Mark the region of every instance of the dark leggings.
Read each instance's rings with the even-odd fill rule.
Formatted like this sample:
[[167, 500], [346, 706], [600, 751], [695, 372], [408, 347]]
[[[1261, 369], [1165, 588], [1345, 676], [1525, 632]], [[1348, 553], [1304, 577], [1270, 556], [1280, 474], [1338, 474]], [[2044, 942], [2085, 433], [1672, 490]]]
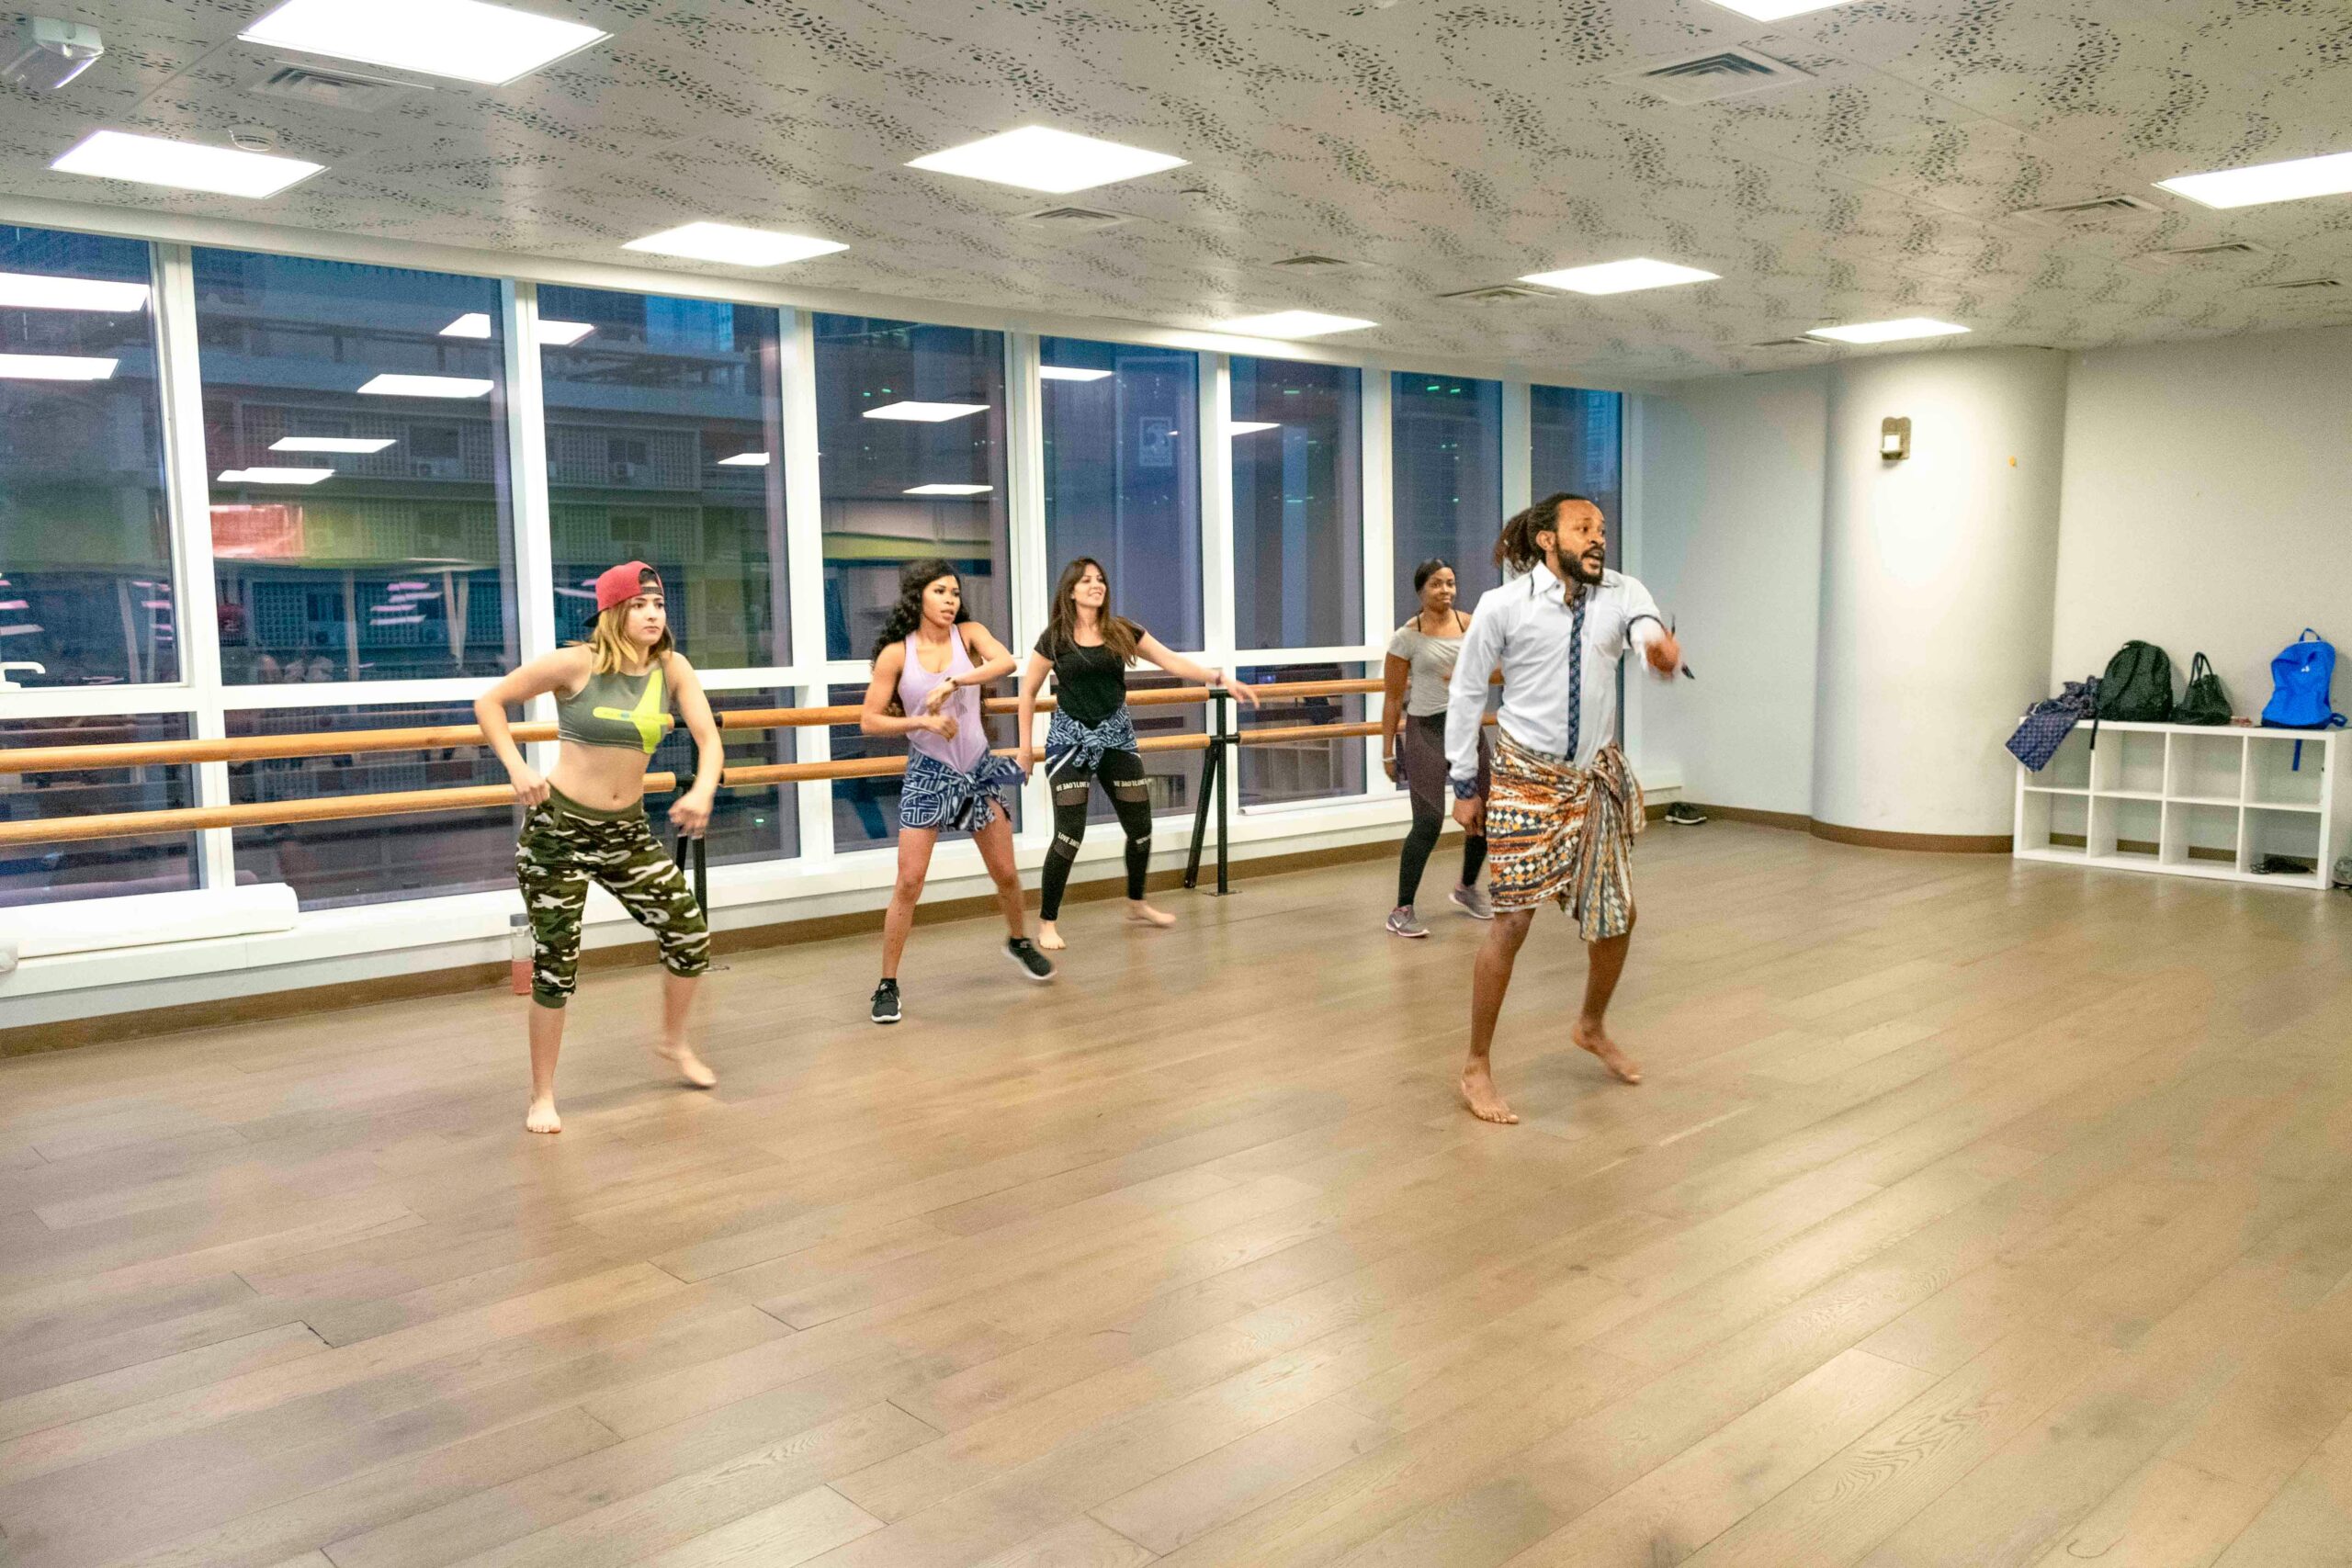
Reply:
[[1086, 832], [1091, 782], [1099, 776], [1110, 796], [1125, 838], [1126, 897], [1139, 901], [1144, 896], [1152, 828], [1148, 780], [1142, 758], [1134, 750], [1105, 750], [1098, 767], [1091, 772], [1075, 766], [1049, 773], [1054, 801], [1054, 839], [1043, 866], [1040, 914], [1043, 920], [1057, 920], [1069, 876]]
[[[1404, 841], [1400, 865], [1398, 907], [1408, 907], [1414, 903], [1429, 856], [1439, 840], [1443, 818], [1434, 813], [1423, 813], [1417, 799], [1411, 827]], [[1487, 841], [1483, 835], [1465, 835], [1461, 886], [1474, 886], [1486, 860]]]

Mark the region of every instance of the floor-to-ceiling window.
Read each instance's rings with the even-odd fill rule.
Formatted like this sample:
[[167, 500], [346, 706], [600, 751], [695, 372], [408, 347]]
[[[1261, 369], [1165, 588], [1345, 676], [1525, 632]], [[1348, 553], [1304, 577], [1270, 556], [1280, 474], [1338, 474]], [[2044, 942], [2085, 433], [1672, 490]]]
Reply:
[[1622, 438], [1623, 396], [1619, 393], [1542, 386], [1530, 388], [1531, 468], [1532, 498], [1565, 492], [1589, 496], [1600, 505], [1609, 530], [1609, 551], [1611, 567], [1622, 561]]
[[702, 669], [780, 667], [792, 663], [785, 564], [785, 492], [776, 310], [715, 301], [545, 286], [537, 293], [552, 555], [559, 631], [569, 635], [592, 607], [595, 575], [617, 562], [642, 558], [662, 573], [671, 626], [682, 650]]
[[0, 225], [0, 660], [20, 666], [5, 675], [25, 687], [167, 682], [182, 680], [174, 560], [166, 502], [150, 251], [144, 243]]
[[[1050, 593], [1069, 562], [1084, 556], [1101, 561], [1110, 581], [1114, 610], [1141, 624], [1171, 649], [1198, 649], [1203, 644], [1198, 356], [1190, 351], [1047, 336], [1041, 342], [1041, 394], [1046, 592]], [[1158, 811], [1190, 809], [1200, 762], [1196, 752], [1146, 752], [1145, 761]], [[1196, 705], [1140, 706], [1132, 713], [1140, 738], [1202, 732], [1202, 712]], [[1175, 682], [1147, 665], [1130, 674], [1131, 686], [1139, 691]], [[1114, 815], [1105, 793], [1095, 791], [1089, 810], [1097, 820]]]
[[1009, 541], [1005, 468], [1006, 411], [1003, 340], [1000, 333], [822, 313], [815, 317], [815, 373], [819, 432], [828, 658], [867, 659], [899, 594], [901, 570], [918, 559], [942, 558], [956, 569], [970, 612], [1001, 637], [1010, 635]]
[[[356, 698], [352, 685], [494, 679], [520, 660], [506, 424], [501, 288], [488, 278], [199, 248], [193, 270], [226, 724], [231, 736], [470, 723], [470, 702], [455, 696], [390, 705]], [[240, 872], [290, 884], [309, 907], [366, 903], [511, 884], [513, 811], [494, 808], [241, 829], [232, 836]], [[504, 782], [504, 772], [483, 748], [244, 762], [230, 769], [232, 802], [254, 803]], [[346, 688], [320, 701], [294, 701], [288, 686]]]
[[1419, 607], [1411, 579], [1421, 562], [1440, 558], [1453, 569], [1464, 610], [1475, 606], [1478, 596], [1501, 580], [1491, 557], [1501, 522], [1501, 384], [1492, 380], [1400, 372], [1392, 375], [1392, 479], [1394, 625], [1408, 619]]

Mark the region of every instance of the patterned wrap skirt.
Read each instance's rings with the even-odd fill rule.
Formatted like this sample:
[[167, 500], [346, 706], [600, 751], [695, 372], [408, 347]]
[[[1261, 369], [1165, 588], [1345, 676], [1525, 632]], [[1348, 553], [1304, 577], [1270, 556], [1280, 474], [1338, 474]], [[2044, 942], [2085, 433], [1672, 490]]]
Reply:
[[1498, 910], [1531, 909], [1549, 898], [1574, 916], [1587, 942], [1612, 939], [1631, 931], [1634, 912], [1631, 884], [1631, 841], [1645, 826], [1644, 796], [1621, 750], [1612, 743], [1596, 755], [1590, 767], [1581, 769], [1521, 747], [1502, 733], [1495, 746], [1486, 823], [1491, 866], [1490, 893]]
[[903, 777], [898, 808], [901, 829], [976, 831], [988, 825], [995, 814], [1010, 815], [1003, 791], [1019, 784], [1021, 770], [1009, 759], [985, 753], [969, 772], [960, 772], [937, 757], [919, 752], [910, 757]]

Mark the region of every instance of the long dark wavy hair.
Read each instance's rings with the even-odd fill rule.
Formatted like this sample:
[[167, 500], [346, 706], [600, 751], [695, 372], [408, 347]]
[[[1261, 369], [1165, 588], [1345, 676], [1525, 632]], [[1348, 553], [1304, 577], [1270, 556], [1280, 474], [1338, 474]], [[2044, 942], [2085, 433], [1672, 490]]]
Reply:
[[1559, 510], [1564, 504], [1578, 502], [1593, 504], [1591, 497], [1569, 492], [1558, 492], [1546, 497], [1510, 517], [1504, 525], [1493, 556], [1498, 568], [1515, 572], [1526, 572], [1544, 561], [1544, 552], [1534, 542], [1539, 532], [1557, 530]]
[[968, 598], [960, 597], [961, 573], [948, 561], [938, 557], [914, 560], [902, 569], [899, 595], [884, 624], [872, 653], [877, 659], [885, 649], [902, 642], [916, 630], [922, 619], [922, 598], [930, 584], [944, 577], [956, 578], [960, 592], [956, 623], [960, 625], [971, 619]]
[[1106, 589], [1105, 601], [1097, 621], [1104, 649], [1125, 664], [1136, 660], [1144, 630], [1135, 623], [1112, 613], [1109, 601], [1107, 570], [1094, 558], [1080, 557], [1069, 563], [1060, 575], [1051, 601], [1048, 624], [1042, 646], [1056, 659], [1076, 646], [1079, 615], [1074, 591], [1090, 567], [1103, 577]]

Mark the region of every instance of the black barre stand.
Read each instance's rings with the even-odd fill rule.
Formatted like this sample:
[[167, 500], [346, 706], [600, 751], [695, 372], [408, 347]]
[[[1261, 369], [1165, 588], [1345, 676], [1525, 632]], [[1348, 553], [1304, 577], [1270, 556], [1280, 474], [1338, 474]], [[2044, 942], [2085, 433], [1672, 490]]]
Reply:
[[1229, 754], [1238, 744], [1238, 738], [1231, 724], [1230, 692], [1223, 685], [1210, 689], [1210, 728], [1200, 777], [1199, 793], [1183, 887], [1197, 889], [1213, 795], [1216, 826], [1216, 897], [1229, 896], [1228, 862], [1228, 778], [1231, 769]]

